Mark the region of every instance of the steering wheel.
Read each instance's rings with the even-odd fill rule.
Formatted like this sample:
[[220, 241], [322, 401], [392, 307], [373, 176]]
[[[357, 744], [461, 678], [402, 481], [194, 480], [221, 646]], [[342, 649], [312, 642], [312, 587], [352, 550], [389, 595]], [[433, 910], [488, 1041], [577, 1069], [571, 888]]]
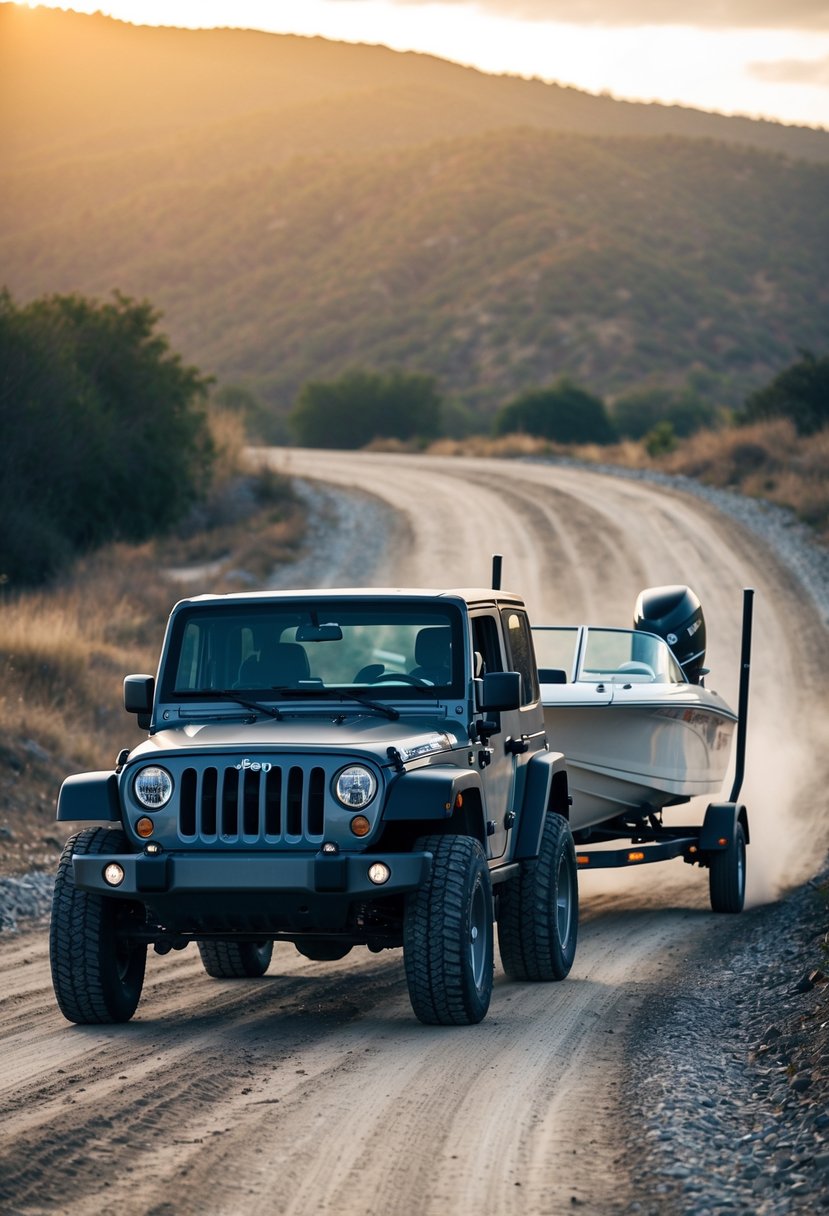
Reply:
[[371, 683], [375, 684], [383, 682], [401, 682], [415, 686], [422, 687], [431, 687], [428, 681], [405, 673], [385, 672], [376, 677]]

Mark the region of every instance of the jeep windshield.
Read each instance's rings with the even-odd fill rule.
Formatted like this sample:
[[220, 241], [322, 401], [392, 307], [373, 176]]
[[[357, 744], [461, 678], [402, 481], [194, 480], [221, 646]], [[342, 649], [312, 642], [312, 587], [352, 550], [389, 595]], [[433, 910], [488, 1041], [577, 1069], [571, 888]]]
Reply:
[[250, 698], [257, 702], [302, 698], [348, 702], [419, 700], [464, 696], [463, 617], [451, 604], [437, 605], [396, 599], [385, 602], [359, 603], [344, 601], [187, 605], [176, 616], [160, 684], [162, 700]]

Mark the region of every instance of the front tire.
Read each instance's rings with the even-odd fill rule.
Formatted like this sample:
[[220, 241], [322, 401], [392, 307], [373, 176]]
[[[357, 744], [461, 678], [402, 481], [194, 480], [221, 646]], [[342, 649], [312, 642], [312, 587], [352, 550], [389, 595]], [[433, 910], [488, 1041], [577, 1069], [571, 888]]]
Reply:
[[197, 942], [203, 966], [208, 975], [215, 979], [257, 978], [263, 976], [267, 971], [271, 961], [273, 950], [273, 941], [253, 942], [235, 942], [231, 940]]
[[126, 1022], [133, 1016], [141, 996], [145, 970], [147, 947], [145, 943], [132, 943], [128, 935], [130, 924], [144, 923], [143, 905], [80, 890], [75, 887], [72, 860], [73, 854], [123, 854], [129, 851], [127, 839], [121, 831], [101, 828], [81, 831], [68, 841], [62, 853], [55, 881], [50, 932], [50, 957], [53, 986], [59, 1008], [67, 1020], [79, 1024], [101, 1024]]
[[539, 854], [535, 860], [521, 862], [520, 874], [500, 885], [498, 900], [498, 939], [503, 968], [509, 978], [522, 981], [559, 981], [568, 975], [575, 957], [578, 931], [578, 885], [575, 849], [569, 825], [561, 815], [548, 813], [545, 821]]
[[485, 855], [479, 842], [466, 836], [437, 835], [419, 839], [414, 848], [434, 854], [429, 882], [407, 897], [404, 921], [404, 965], [413, 1012], [422, 1023], [433, 1025], [467, 1025], [479, 1023], [487, 1014], [493, 984], [493, 911], [492, 888]]
[[712, 911], [720, 913], [739, 913], [743, 909], [745, 894], [746, 868], [746, 843], [743, 825], [738, 821], [735, 826], [734, 836], [730, 844], [722, 851], [711, 853], [709, 864], [709, 892]]

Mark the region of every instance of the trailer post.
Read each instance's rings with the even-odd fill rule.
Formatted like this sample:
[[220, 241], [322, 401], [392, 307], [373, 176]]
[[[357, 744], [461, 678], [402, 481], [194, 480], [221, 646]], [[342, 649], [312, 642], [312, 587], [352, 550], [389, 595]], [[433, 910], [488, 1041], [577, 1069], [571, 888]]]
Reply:
[[501, 590], [502, 564], [502, 554], [492, 554], [492, 590]]
[[754, 590], [750, 588], [743, 588], [743, 608], [740, 675], [736, 748], [736, 761], [734, 781], [730, 796], [730, 802], [736, 803], [740, 793], [744, 775], [751, 652]]

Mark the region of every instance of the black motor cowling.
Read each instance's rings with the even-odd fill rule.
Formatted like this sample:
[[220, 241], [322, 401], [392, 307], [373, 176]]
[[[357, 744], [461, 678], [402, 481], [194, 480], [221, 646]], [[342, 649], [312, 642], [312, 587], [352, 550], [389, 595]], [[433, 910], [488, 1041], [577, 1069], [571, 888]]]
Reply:
[[666, 641], [683, 670], [687, 683], [699, 683], [703, 674], [706, 646], [706, 627], [699, 599], [691, 589], [681, 584], [646, 589], [638, 596], [634, 611], [634, 628], [658, 635]]

